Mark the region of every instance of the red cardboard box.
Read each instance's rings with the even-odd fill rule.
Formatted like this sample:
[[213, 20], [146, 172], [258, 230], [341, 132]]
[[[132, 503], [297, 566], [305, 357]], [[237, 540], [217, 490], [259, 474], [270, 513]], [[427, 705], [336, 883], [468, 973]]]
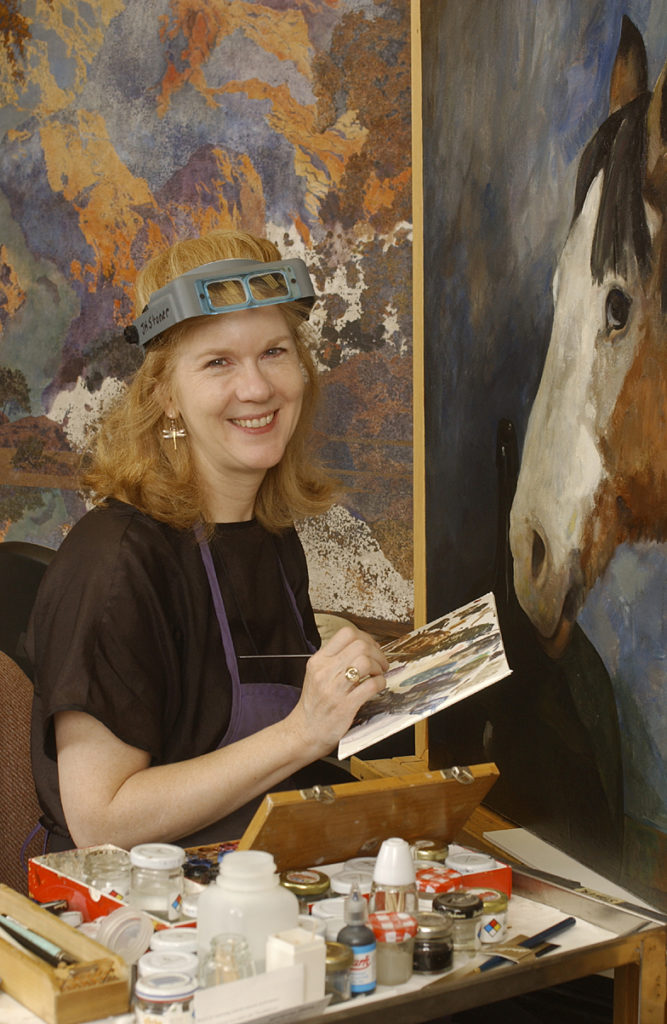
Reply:
[[[84, 882], [84, 862], [86, 855], [92, 852], [119, 849], [110, 844], [102, 846], [71, 850], [41, 855], [30, 859], [28, 866], [28, 886], [30, 896], [41, 904], [63, 899], [67, 900], [69, 910], [80, 911], [85, 922], [110, 914], [119, 907], [128, 905], [125, 895], [115, 892], [102, 892]], [[171, 927], [194, 927], [196, 922], [191, 919], [173, 922], [149, 913], [156, 930]]]

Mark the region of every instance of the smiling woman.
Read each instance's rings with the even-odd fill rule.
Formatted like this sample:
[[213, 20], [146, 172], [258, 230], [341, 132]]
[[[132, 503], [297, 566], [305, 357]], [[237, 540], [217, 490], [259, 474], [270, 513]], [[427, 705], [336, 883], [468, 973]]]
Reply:
[[[308, 272], [300, 260], [284, 261], [270, 243], [238, 232], [220, 232], [178, 244], [149, 263], [137, 280], [138, 318], [130, 334], [144, 346], [145, 358], [122, 401], [102, 422], [82, 480], [95, 506], [70, 532], [47, 572], [35, 606], [29, 639], [35, 670], [33, 761], [37, 788], [52, 849], [109, 842], [126, 847], [149, 840], [180, 841], [187, 845], [239, 836], [266, 790], [341, 780], [317, 760], [333, 751], [363, 703], [383, 688], [387, 661], [374, 640], [352, 627], [344, 627], [321, 649], [309, 598], [306, 560], [292, 520], [327, 509], [333, 485], [306, 452], [318, 384], [304, 328], [314, 295]], [[352, 666], [362, 683], [350, 684]], [[301, 658], [269, 657], [286, 654], [312, 655]]]

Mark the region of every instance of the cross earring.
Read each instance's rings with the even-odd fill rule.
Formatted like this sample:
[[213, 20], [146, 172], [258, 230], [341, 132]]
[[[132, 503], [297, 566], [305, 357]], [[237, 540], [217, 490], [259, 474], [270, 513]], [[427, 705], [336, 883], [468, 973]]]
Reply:
[[187, 436], [186, 431], [184, 427], [177, 427], [177, 422], [175, 418], [169, 417], [169, 428], [162, 428], [162, 437], [166, 440], [172, 439], [175, 450], [177, 447], [177, 438], [181, 438]]

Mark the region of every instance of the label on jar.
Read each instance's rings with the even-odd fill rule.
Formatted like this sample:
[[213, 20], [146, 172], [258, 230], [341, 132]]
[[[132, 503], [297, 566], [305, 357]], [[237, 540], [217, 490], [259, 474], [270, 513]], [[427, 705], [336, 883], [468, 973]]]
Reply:
[[488, 944], [498, 941], [504, 936], [506, 915], [502, 912], [496, 914], [490, 913], [483, 913], [480, 919], [478, 935], [481, 943]]
[[350, 986], [352, 995], [373, 991], [376, 987], [376, 943], [351, 947], [353, 959], [350, 969]]

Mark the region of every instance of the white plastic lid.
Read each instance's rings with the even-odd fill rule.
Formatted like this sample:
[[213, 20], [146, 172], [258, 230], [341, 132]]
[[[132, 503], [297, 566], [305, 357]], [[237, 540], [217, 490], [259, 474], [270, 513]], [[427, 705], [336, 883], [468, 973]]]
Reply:
[[445, 866], [449, 869], [454, 870], [460, 873], [473, 873], [492, 870], [496, 868], [496, 860], [490, 855], [474, 851], [461, 850], [449, 854], [445, 861]]
[[375, 883], [381, 885], [409, 885], [414, 883], [416, 876], [415, 865], [409, 844], [403, 838], [394, 837], [386, 839], [382, 843], [376, 861], [373, 877]]
[[184, 999], [193, 994], [198, 986], [196, 979], [187, 974], [171, 972], [138, 978], [135, 984], [135, 996], [155, 1002], [171, 1002], [179, 998]]
[[150, 977], [157, 974], [174, 973], [181, 973], [190, 975], [196, 978], [198, 974], [199, 964], [199, 957], [194, 952], [170, 951], [159, 951], [152, 950], [142, 955], [137, 962], [137, 977]]
[[341, 871], [331, 875], [330, 882], [331, 890], [336, 894], [346, 895], [350, 892], [353, 885], [357, 884], [362, 894], [369, 894], [372, 885], [373, 877], [371, 872], [367, 872], [344, 869]]
[[277, 873], [273, 855], [264, 851], [254, 850], [240, 851], [236, 850], [228, 853], [222, 859], [216, 883], [223, 888], [227, 887], [236, 889], [249, 890], [260, 888], [271, 888], [279, 884], [279, 877]]
[[135, 846], [130, 850], [131, 865], [158, 870], [163, 869], [174, 869], [182, 866], [186, 856], [184, 849], [176, 845], [161, 843], [148, 843]]
[[193, 927], [180, 927], [176, 928], [162, 928], [155, 930], [150, 940], [150, 948], [155, 951], [166, 952], [189, 952], [196, 953], [198, 948], [197, 929]]
[[148, 950], [153, 930], [153, 925], [149, 916], [142, 911], [128, 906], [124, 906], [117, 909], [102, 919], [96, 937], [97, 941], [121, 956], [130, 964], [136, 963], [140, 956]]

